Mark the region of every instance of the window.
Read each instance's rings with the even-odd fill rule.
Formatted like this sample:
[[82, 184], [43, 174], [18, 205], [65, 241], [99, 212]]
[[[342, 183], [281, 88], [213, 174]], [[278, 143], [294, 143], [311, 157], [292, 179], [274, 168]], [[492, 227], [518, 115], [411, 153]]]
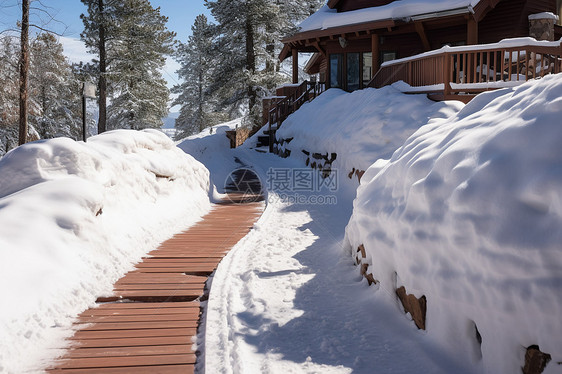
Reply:
[[343, 88], [343, 54], [330, 54], [330, 88]]
[[367, 85], [370, 81], [372, 77], [372, 53], [370, 52], [365, 52], [367, 53], [363, 53], [363, 60], [362, 75], [363, 87], [367, 87]]
[[360, 89], [360, 53], [347, 53], [347, 91], [354, 91]]
[[558, 23], [558, 25], [562, 25], [562, 0], [557, 0], [556, 3], [556, 14], [557, 14], [559, 18]]
[[382, 63], [389, 61], [397, 59], [396, 58], [396, 52], [382, 52], [381, 55], [381, 59]]

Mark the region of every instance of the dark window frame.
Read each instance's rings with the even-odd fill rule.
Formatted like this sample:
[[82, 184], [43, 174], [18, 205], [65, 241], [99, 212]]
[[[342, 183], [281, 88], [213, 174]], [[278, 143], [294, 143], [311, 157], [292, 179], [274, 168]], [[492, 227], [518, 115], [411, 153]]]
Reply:
[[[337, 53], [330, 53], [328, 56], [328, 77], [327, 87], [331, 88], [339, 88], [344, 90], [350, 92], [348, 88], [348, 72], [347, 70], [348, 54], [352, 54], [359, 53], [359, 89], [363, 89], [367, 87], [367, 84], [363, 80], [364, 58], [364, 53], [373, 53], [367, 50], [368, 51], [341, 52]], [[337, 87], [334, 87], [332, 83], [332, 57], [337, 55], [341, 55], [341, 65], [339, 73], [341, 78], [341, 86]]]

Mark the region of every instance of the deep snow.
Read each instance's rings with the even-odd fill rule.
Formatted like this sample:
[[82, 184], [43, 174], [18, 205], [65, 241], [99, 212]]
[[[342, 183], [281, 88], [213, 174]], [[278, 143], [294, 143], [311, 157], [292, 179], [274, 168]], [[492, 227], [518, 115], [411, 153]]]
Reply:
[[[250, 167], [259, 174], [268, 191], [266, 210], [249, 235], [242, 239], [222, 261], [213, 277], [209, 299], [205, 307], [204, 321], [197, 342], [201, 351], [197, 371], [209, 373], [362, 373], [383, 372], [472, 373], [471, 369], [462, 367], [454, 357], [443, 356], [442, 351], [414, 327], [397, 305], [378, 302], [383, 299], [361, 277], [357, 268], [343, 250], [344, 228], [350, 217], [356, 184], [339, 184], [337, 191], [320, 193], [337, 196], [337, 203], [326, 205], [290, 202], [291, 191], [270, 189], [268, 179], [270, 168], [281, 170], [298, 170], [304, 167], [300, 159], [281, 159], [276, 156], [256, 152], [246, 147], [230, 150], [221, 146], [227, 144], [225, 134], [211, 135], [207, 131], [178, 143], [180, 147], [191, 152], [208, 166], [217, 186], [225, 180], [232, 167]], [[300, 192], [301, 196], [313, 196], [319, 192]]]
[[340, 170], [342, 174], [350, 172], [354, 169], [365, 170], [375, 161], [380, 158], [388, 159], [397, 148], [401, 146], [408, 137], [431, 119], [446, 118], [456, 114], [464, 105], [458, 101], [438, 102], [431, 101], [424, 95], [406, 95], [393, 86], [387, 86], [380, 89], [369, 88], [349, 93], [339, 89], [330, 89], [311, 102], [304, 104], [301, 108], [286, 119], [276, 134], [278, 139], [294, 138], [286, 147], [292, 151], [291, 155], [304, 161], [306, 157], [300, 150], [325, 154], [337, 153], [337, 159], [331, 166]]
[[[517, 373], [523, 365], [526, 348], [534, 344], [553, 357], [544, 373], [561, 373], [562, 367], [556, 363], [562, 361], [562, 147], [562, 75], [552, 75], [516, 88], [499, 90], [479, 95], [453, 118], [437, 121], [421, 128], [394, 154], [389, 162], [372, 166], [363, 177], [346, 236], [350, 252], [363, 243], [368, 254], [363, 263], [368, 263], [383, 292], [392, 295], [396, 287], [404, 285], [409, 293], [427, 297], [427, 336], [453, 355], [465, 360], [467, 365], [481, 365], [484, 373]], [[477, 342], [475, 325], [481, 335], [482, 345]], [[393, 295], [387, 302], [394, 303]]]
[[[60, 139], [28, 144], [0, 159], [0, 279], [7, 302], [0, 310], [0, 371], [11, 373], [30, 371], [59, 352], [48, 350], [70, 334], [73, 317], [94, 303], [96, 297], [110, 292], [112, 283], [132, 267], [133, 263], [167, 237], [191, 224], [209, 209], [210, 178], [220, 191], [233, 167], [253, 167], [267, 188], [267, 209], [252, 231], [226, 256], [214, 275], [197, 344], [202, 351], [197, 372], [220, 373], [373, 373], [519, 373], [526, 347], [534, 343], [554, 357], [544, 373], [560, 373], [561, 258], [559, 246], [562, 209], [560, 153], [562, 78], [554, 75], [519, 87], [482, 94], [467, 106], [446, 103], [431, 113], [424, 105], [408, 140], [403, 126], [384, 125], [384, 138], [403, 140], [389, 162], [378, 158], [391, 154], [374, 132], [362, 135], [372, 137], [373, 147], [363, 138], [361, 147], [369, 156], [348, 151], [358, 138], [342, 136], [332, 143], [322, 142], [327, 129], [311, 134], [306, 142], [328, 149], [334, 144], [350, 164], [370, 164], [355, 198], [355, 183], [344, 183], [346, 171], [339, 171], [336, 190], [298, 191], [270, 186], [271, 169], [291, 172], [306, 169], [297, 151], [288, 160], [256, 152], [247, 146], [230, 151], [224, 130], [236, 127], [237, 120], [174, 144], [160, 132], [116, 131], [92, 138], [87, 144]], [[398, 302], [393, 289], [404, 284], [409, 292], [428, 298], [428, 331], [418, 330]], [[349, 253], [360, 244], [366, 245], [370, 267], [380, 284], [369, 287]], [[419, 98], [387, 90], [385, 94], [405, 106], [398, 123], [411, 114]], [[350, 128], [369, 128], [358, 117], [340, 117], [338, 131], [351, 133]], [[356, 100], [355, 110], [367, 117], [377, 93], [363, 90], [372, 99]], [[293, 123], [291, 131], [305, 135], [316, 113]], [[314, 195], [335, 196], [335, 203], [312, 204]], [[347, 100], [341, 92], [327, 91], [325, 100]], [[481, 348], [475, 340], [475, 324], [483, 337]], [[295, 202], [289, 198], [298, 193], [309, 201]], [[206, 165], [211, 176], [201, 163], [179, 151], [178, 146]]]
[[132, 267], [144, 254], [175, 233], [195, 222], [210, 209], [209, 194], [209, 173], [203, 165], [181, 151], [162, 132], [149, 130], [142, 132], [119, 130], [92, 137], [85, 143], [63, 138], [29, 143], [10, 152], [0, 160], [0, 283], [3, 292], [0, 313], [0, 373], [19, 373], [33, 371], [58, 354], [52, 347], [60, 347], [72, 331], [72, 320], [81, 312], [94, 304], [97, 297], [111, 293], [113, 283]]

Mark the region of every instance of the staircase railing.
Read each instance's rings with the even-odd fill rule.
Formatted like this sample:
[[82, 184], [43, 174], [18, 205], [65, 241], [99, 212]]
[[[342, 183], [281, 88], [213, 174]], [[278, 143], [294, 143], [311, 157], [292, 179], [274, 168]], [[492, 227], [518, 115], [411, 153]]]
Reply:
[[[455, 47], [445, 47], [439, 50], [400, 60], [392, 61], [384, 64], [369, 84], [370, 87], [379, 88], [402, 80], [413, 88], [413, 92], [430, 92], [443, 91], [445, 98], [460, 94], [472, 94], [513, 85], [549, 74], [554, 74], [562, 72], [562, 46], [560, 42], [530, 42], [517, 44], [516, 40], [509, 44], [500, 42], [496, 44]], [[415, 89], [417, 87], [425, 90]]]
[[276, 124], [275, 130], [279, 128], [284, 120], [291, 114], [300, 108], [305, 103], [313, 99], [322, 93], [325, 89], [325, 82], [313, 82], [305, 81], [298, 86], [292, 94], [282, 99], [274, 105], [274, 107], [269, 110], [269, 124], [268, 128], [269, 140], [269, 152], [272, 153], [275, 139], [275, 132], [271, 124]]

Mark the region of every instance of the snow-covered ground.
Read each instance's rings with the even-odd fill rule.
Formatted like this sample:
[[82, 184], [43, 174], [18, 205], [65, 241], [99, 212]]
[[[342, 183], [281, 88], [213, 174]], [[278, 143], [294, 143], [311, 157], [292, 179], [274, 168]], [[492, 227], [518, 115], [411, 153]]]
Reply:
[[33, 372], [43, 361], [57, 356], [58, 352], [49, 348], [60, 346], [64, 338], [72, 334], [71, 325], [74, 318], [94, 303], [97, 297], [111, 293], [113, 283], [132, 267], [144, 254], [175, 233], [194, 223], [210, 209], [209, 192], [209, 173], [204, 166], [177, 148], [172, 141], [159, 131], [151, 130], [140, 132], [122, 130], [110, 132], [90, 138], [86, 144], [62, 138], [31, 143], [13, 150], [0, 160], [0, 284], [2, 288], [2, 306], [0, 310], [0, 373]]
[[[295, 158], [283, 159], [244, 148], [232, 150], [223, 147], [228, 143], [224, 134], [210, 135], [208, 131], [180, 142], [179, 146], [188, 151], [209, 167], [214, 182], [219, 187], [233, 167], [250, 167], [259, 174], [268, 192], [266, 210], [249, 235], [236, 245], [223, 261], [214, 275], [202, 331], [198, 340], [204, 355], [200, 357], [198, 371], [209, 373], [362, 373], [383, 372], [472, 373], [471, 368], [462, 367], [455, 357], [447, 356], [423, 333], [419, 332], [396, 303], [390, 305], [378, 300], [384, 300], [360, 275], [358, 269], [344, 251], [344, 230], [352, 212], [352, 202], [355, 195], [355, 184], [337, 182], [335, 188], [296, 192], [277, 187], [272, 175], [286, 171], [313, 171], [303, 168], [302, 160]], [[326, 203], [318, 205], [317, 196], [323, 196]]]
[[[479, 95], [453, 118], [434, 122], [420, 129], [395, 153], [387, 164], [379, 163], [367, 171], [362, 180], [347, 233], [349, 251], [364, 243], [367, 257], [363, 261], [369, 264], [375, 278], [379, 280], [381, 294], [392, 294], [397, 287], [404, 286], [409, 293], [427, 297], [427, 337], [442, 345], [447, 352], [478, 366], [486, 373], [516, 373], [523, 366], [526, 348], [535, 345], [553, 357], [544, 373], [562, 373], [562, 347], [562, 133], [562, 75], [554, 75], [511, 89], [500, 90]], [[481, 346], [477, 340], [476, 327], [481, 337]]]
[[[399, 125], [384, 124], [382, 133], [368, 132], [369, 125], [363, 121], [381, 98], [375, 91], [364, 90], [365, 99], [333, 90], [323, 94], [325, 100], [353, 100], [358, 117], [339, 117], [340, 131], [350, 133], [353, 127], [366, 129], [359, 145], [364, 152], [354, 153], [355, 137], [341, 136], [338, 141], [325, 141], [326, 130], [310, 134], [306, 144], [327, 148], [311, 151], [341, 152], [348, 165], [370, 166], [357, 193], [356, 182], [347, 184], [347, 170], [334, 171], [320, 188], [317, 173], [305, 166], [298, 150], [286, 160], [245, 147], [230, 151], [224, 131], [236, 127], [236, 120], [174, 144], [159, 131], [113, 132], [92, 138], [87, 144], [60, 139], [34, 143], [18, 148], [0, 160], [0, 279], [7, 302], [0, 310], [0, 371], [20, 373], [57, 353], [46, 349], [70, 334], [71, 320], [98, 297], [111, 291], [111, 285], [141, 255], [209, 210], [210, 184], [221, 190], [232, 168], [250, 167], [260, 175], [268, 193], [266, 210], [251, 232], [228, 254], [215, 273], [197, 343], [202, 351], [197, 370], [209, 373], [512, 373], [521, 371], [526, 347], [535, 344], [553, 357], [545, 373], [560, 373], [562, 264], [559, 246], [562, 209], [561, 145], [562, 77], [553, 76], [518, 87], [484, 94], [465, 107], [447, 102], [429, 111], [430, 101], [388, 90], [403, 110], [395, 114]], [[408, 292], [428, 299], [427, 330], [418, 330], [398, 301], [394, 289], [403, 284]], [[364, 243], [370, 268], [379, 283], [370, 287], [348, 252]], [[306, 134], [313, 118], [306, 118], [303, 105], [302, 120], [291, 124], [294, 135]], [[390, 161], [376, 159], [392, 155], [379, 137], [400, 143]], [[404, 132], [405, 117], [418, 119], [408, 130]], [[482, 346], [477, 343], [475, 325], [482, 336]]]
[[[350, 216], [354, 191], [341, 186], [337, 193], [337, 203], [327, 205], [303, 204], [281, 199], [282, 192], [269, 191], [267, 210], [249, 235], [236, 245], [220, 265], [213, 279], [205, 320], [205, 335], [200, 337], [205, 346], [204, 372], [209, 373], [442, 373], [468, 373], [472, 372], [459, 365], [454, 356], [444, 356], [424, 334], [419, 332], [404, 315], [396, 304], [389, 304], [362, 279], [357, 268], [343, 250], [344, 228]], [[237, 152], [237, 156], [245, 163], [252, 164], [265, 181], [270, 164], [280, 169], [297, 169], [303, 166], [293, 159], [282, 160], [274, 156]]]
[[[271, 168], [293, 172], [304, 168], [300, 154], [285, 160], [241, 148], [220, 157], [237, 157], [243, 164], [252, 165], [268, 186], [268, 207], [253, 231], [230, 252], [215, 274], [205, 317], [205, 329], [199, 340], [205, 353], [198, 370], [212, 373], [347, 372], [446, 373], [518, 373], [525, 362], [525, 349], [534, 344], [553, 357], [543, 373], [560, 373], [562, 291], [562, 260], [559, 243], [561, 222], [560, 133], [562, 77], [554, 76], [522, 86], [483, 94], [466, 107], [451, 105], [447, 109], [463, 109], [449, 118], [433, 118], [406, 141], [389, 161], [377, 160], [363, 177], [358, 199], [352, 204], [355, 192], [349, 183], [338, 183], [338, 190], [320, 193], [335, 195], [337, 203], [315, 204], [308, 198], [320, 192], [297, 192], [304, 200], [291, 200], [286, 188], [271, 188]], [[400, 303], [394, 290], [403, 284], [410, 294], [428, 297], [427, 330], [418, 330]], [[369, 287], [352, 261], [359, 243], [366, 246], [369, 269], [380, 283]], [[308, 144], [325, 145], [325, 133], [317, 132], [317, 140], [310, 135]], [[302, 119], [296, 126], [306, 127], [312, 122], [301, 113]], [[354, 108], [358, 113], [374, 103], [364, 102]], [[358, 124], [341, 121], [340, 125], [352, 128]], [[339, 148], [355, 146], [343, 140]], [[307, 128], [290, 131], [310, 134]], [[479, 345], [476, 328], [483, 342]]]

